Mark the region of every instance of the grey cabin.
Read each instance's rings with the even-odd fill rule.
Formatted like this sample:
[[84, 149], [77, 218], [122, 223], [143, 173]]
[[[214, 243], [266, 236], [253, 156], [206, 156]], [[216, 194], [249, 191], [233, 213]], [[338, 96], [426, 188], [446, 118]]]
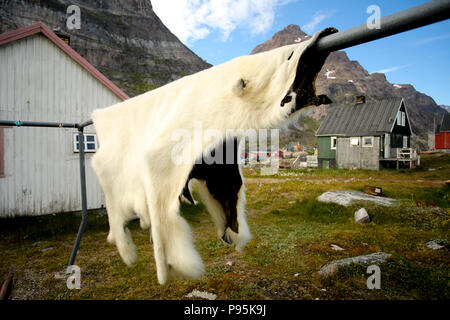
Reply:
[[316, 134], [318, 138], [318, 168], [341, 168], [378, 170], [382, 167], [391, 167], [395, 168], [416, 166], [420, 163], [416, 150], [410, 147], [411, 127], [406, 106], [402, 98], [392, 98], [366, 103], [364, 99], [351, 105], [332, 107], [321, 124]]

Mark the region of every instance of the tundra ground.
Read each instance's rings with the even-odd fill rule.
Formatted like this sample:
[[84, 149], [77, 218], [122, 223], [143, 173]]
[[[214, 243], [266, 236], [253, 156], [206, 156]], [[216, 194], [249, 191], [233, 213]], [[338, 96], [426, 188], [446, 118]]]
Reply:
[[[450, 255], [448, 243], [450, 239], [450, 188], [443, 182], [450, 178], [450, 154], [422, 155], [422, 167], [418, 169], [368, 171], [362, 170], [281, 170], [277, 176], [259, 176], [259, 170], [244, 170], [247, 187], [247, 216], [253, 238], [242, 254], [218, 240], [211, 221], [202, 204], [195, 206], [182, 204], [181, 211], [192, 228], [196, 246], [205, 263], [206, 272], [200, 280], [177, 279], [164, 286], [157, 284], [155, 264], [148, 230], [140, 230], [138, 222], [129, 223], [139, 257], [135, 265], [126, 268], [115, 247], [107, 243], [108, 222], [105, 215], [90, 214], [76, 262], [81, 268], [81, 289], [68, 290], [65, 280], [54, 276], [58, 273], [62, 275], [70, 254], [81, 217], [75, 214], [59, 213], [41, 217], [6, 219], [0, 219], [0, 276], [3, 280], [12, 268], [16, 275], [10, 299], [186, 299], [186, 295], [195, 289], [216, 294], [219, 299], [450, 299]], [[351, 266], [338, 272], [330, 278], [321, 278], [316, 271], [330, 261], [379, 251], [392, 253], [391, 259], [381, 266], [381, 290], [369, 290], [366, 285], [366, 266]], [[346, 207], [318, 202], [315, 198], [325, 191], [338, 190], [363, 190], [366, 185], [381, 187], [384, 195], [401, 200], [399, 206], [390, 208], [361, 203]], [[373, 220], [367, 224], [358, 224], [353, 221], [353, 213], [363, 205]], [[446, 246], [438, 250], [427, 248], [426, 242], [439, 238]], [[341, 251], [332, 250], [331, 243], [345, 249]]]

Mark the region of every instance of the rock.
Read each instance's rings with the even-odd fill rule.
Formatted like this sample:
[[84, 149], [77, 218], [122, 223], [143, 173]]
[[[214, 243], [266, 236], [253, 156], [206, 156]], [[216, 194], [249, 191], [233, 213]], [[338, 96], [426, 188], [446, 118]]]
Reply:
[[331, 248], [336, 251], [340, 251], [344, 250], [344, 249], [338, 246], [339, 245], [331, 244]]
[[381, 252], [377, 252], [379, 253], [374, 253], [366, 255], [358, 256], [339, 260], [335, 260], [328, 263], [321, 268], [318, 273], [322, 276], [325, 277], [333, 275], [337, 270], [350, 265], [351, 264], [367, 265], [368, 264], [378, 264], [385, 263], [391, 255], [387, 253]]
[[201, 298], [209, 300], [214, 300], [218, 297], [216, 296], [218, 295], [204, 291], [199, 291], [195, 289], [194, 290], [185, 296], [185, 297], [190, 298]]
[[427, 247], [434, 250], [438, 250], [444, 248], [446, 245], [446, 241], [440, 239], [436, 239], [428, 242], [426, 244]]
[[345, 206], [349, 206], [352, 201], [369, 201], [380, 205], [387, 206], [393, 206], [397, 204], [397, 200], [390, 198], [375, 196], [366, 194], [362, 192], [354, 191], [339, 190], [337, 191], [332, 191], [324, 193], [318, 197], [318, 201], [329, 203], [330, 202], [336, 203]]
[[355, 222], [359, 223], [363, 223], [370, 222], [370, 217], [368, 214], [366, 209], [365, 208], [361, 208], [355, 212], [354, 217]]

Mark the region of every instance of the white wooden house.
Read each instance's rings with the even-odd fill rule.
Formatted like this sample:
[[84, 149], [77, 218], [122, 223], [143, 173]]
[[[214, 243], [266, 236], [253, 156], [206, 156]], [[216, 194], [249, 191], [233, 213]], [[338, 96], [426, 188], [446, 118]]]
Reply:
[[[68, 122], [76, 123], [88, 120], [92, 111], [97, 108], [106, 107], [129, 98], [126, 94], [118, 88], [41, 22], [33, 25], [0, 35], [0, 120]], [[15, 127], [0, 127], [0, 217], [24, 215], [34, 215], [81, 210], [79, 159], [77, 147], [76, 129]], [[88, 209], [100, 208], [105, 206], [104, 196], [90, 164], [90, 159], [98, 146], [93, 125], [85, 128], [86, 169]]]

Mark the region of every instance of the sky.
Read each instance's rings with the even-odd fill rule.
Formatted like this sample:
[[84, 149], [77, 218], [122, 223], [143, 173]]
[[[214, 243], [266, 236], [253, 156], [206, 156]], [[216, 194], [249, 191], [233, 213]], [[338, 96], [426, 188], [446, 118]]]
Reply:
[[[367, 22], [373, 11], [367, 12], [370, 5], [378, 6], [382, 17], [428, 2], [423, 0], [297, 0], [151, 0], [155, 12], [167, 27], [188, 47], [200, 57], [213, 65], [217, 65], [242, 55], [248, 55], [253, 48], [271, 38], [274, 34], [290, 24], [299, 25], [304, 32], [311, 34], [331, 25], [341, 31]], [[357, 60], [369, 73], [378, 72], [384, 73], [389, 81], [394, 84], [412, 84], [417, 90], [430, 96], [439, 104], [450, 105], [450, 19], [438, 23], [354, 47], [345, 50], [351, 60]]]

